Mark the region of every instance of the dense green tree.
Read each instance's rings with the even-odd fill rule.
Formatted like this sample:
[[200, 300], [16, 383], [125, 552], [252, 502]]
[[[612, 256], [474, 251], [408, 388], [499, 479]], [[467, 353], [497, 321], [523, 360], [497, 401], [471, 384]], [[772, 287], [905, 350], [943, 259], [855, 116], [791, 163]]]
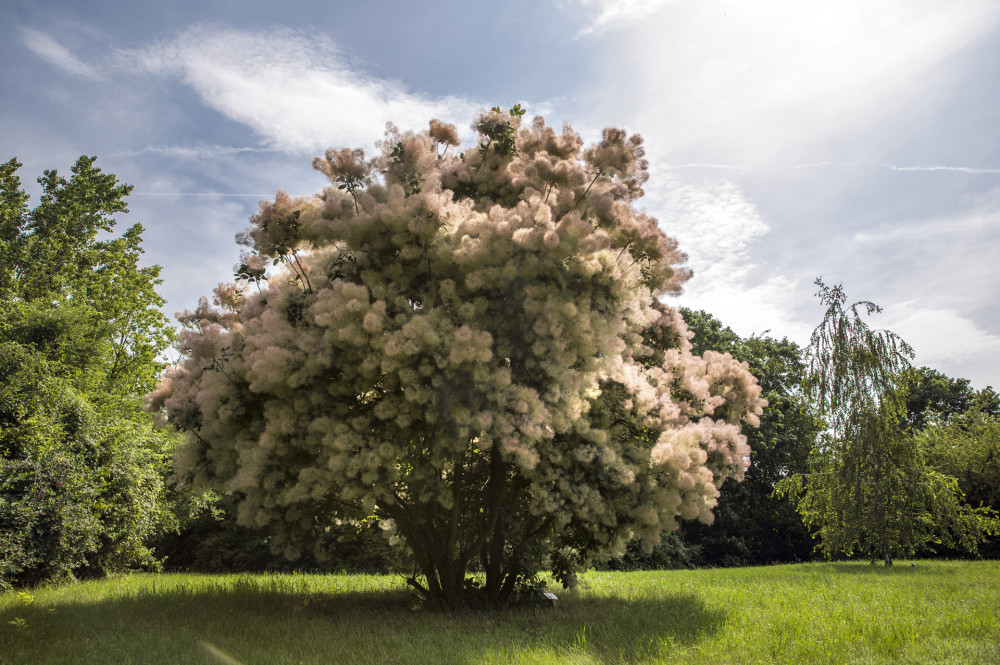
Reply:
[[59, 375], [42, 354], [25, 345], [0, 340], [0, 587], [58, 580], [74, 575], [93, 575], [137, 565], [155, 564], [144, 541], [172, 519], [162, 501], [163, 477], [169, 469], [170, 449], [139, 415], [97, 413], [91, 400]]
[[22, 165], [14, 159], [0, 165], [0, 303], [11, 301], [17, 294], [15, 269], [22, 263], [21, 256], [23, 249], [21, 239], [28, 217], [28, 195], [21, 188], [17, 171]]
[[73, 318], [85, 319], [75, 332], [83, 337], [70, 342], [64, 334], [50, 337], [49, 342], [89, 348], [92, 361], [83, 369], [78, 354], [62, 370], [76, 372], [75, 382], [87, 382], [96, 390], [117, 394], [140, 395], [151, 389], [162, 366], [156, 359], [172, 340], [172, 329], [159, 307], [165, 301], [158, 293], [160, 266], [140, 266], [142, 235], [142, 224], [131, 225], [121, 236], [114, 236], [115, 214], [127, 212], [125, 198], [133, 189], [94, 165], [95, 157], [81, 157], [73, 167], [69, 180], [48, 169], [39, 180], [43, 190], [38, 205], [31, 210], [16, 173], [19, 163], [14, 159], [0, 167], [2, 190], [0, 240], [6, 250], [0, 259], [0, 285], [6, 317], [32, 318], [46, 315], [51, 307], [72, 306]]
[[[1000, 510], [1000, 415], [988, 412], [992, 402], [986, 394], [982, 401], [974, 400], [965, 412], [930, 422], [916, 436], [927, 452], [928, 463], [940, 472], [957, 479], [958, 486], [971, 506], [990, 509], [994, 518]], [[983, 554], [992, 558], [1000, 557], [1000, 537], [994, 532], [980, 548]]]
[[907, 425], [914, 430], [921, 430], [931, 421], [945, 421], [956, 415], [965, 413], [974, 406], [980, 412], [990, 415], [1000, 415], [1000, 396], [989, 386], [979, 391], [973, 389], [968, 379], [954, 379], [927, 367], [909, 369], [904, 372], [903, 381], [906, 391]]
[[784, 478], [806, 470], [808, 458], [822, 425], [801, 386], [805, 376], [805, 366], [802, 348], [787, 339], [778, 340], [767, 336], [754, 336], [743, 339], [706, 311], [681, 310], [692, 334], [693, 353], [701, 355], [708, 350], [730, 353], [738, 360], [748, 363], [751, 373], [757, 378], [767, 403], [761, 416], [759, 428], [744, 427], [743, 431], [752, 450], [750, 466], [742, 483], [726, 481], [720, 489], [720, 496], [713, 524], [685, 523], [680, 532], [686, 544], [699, 549], [698, 563], [704, 565], [754, 565], [810, 559], [813, 546], [812, 538], [789, 500], [774, 494], [774, 486]]
[[[723, 480], [743, 473], [749, 452], [738, 424], [760, 415], [759, 389], [749, 370], [725, 353], [691, 354], [682, 317], [658, 298], [678, 291], [688, 275], [674, 241], [633, 205], [647, 176], [641, 139], [611, 128], [590, 148], [566, 125], [560, 135], [539, 118], [522, 128], [519, 106], [505, 113], [496, 108], [477, 117], [478, 144], [464, 152], [446, 150], [455, 143], [456, 128], [433, 121], [428, 132], [401, 134], [391, 126], [374, 165], [359, 150], [332, 150], [314, 163], [333, 183], [318, 196], [295, 200], [283, 193], [263, 205], [240, 241], [252, 250], [237, 273], [250, 282], [263, 265], [281, 268], [254, 288], [219, 287], [214, 308], [205, 299], [178, 336], [184, 362], [168, 371], [151, 402], [188, 434], [177, 465], [194, 482], [234, 494], [244, 523], [271, 526], [277, 543], [293, 556], [309, 549], [329, 524], [374, 515], [392, 525], [411, 550], [422, 577], [410, 581], [435, 602], [458, 604], [481, 582], [485, 602], [509, 602], [547, 565], [566, 585], [591, 554], [620, 552], [634, 534], [651, 545], [683, 519], [710, 519]], [[484, 573], [479, 581], [466, 578], [475, 561]]]
[[905, 430], [906, 394], [902, 381], [913, 351], [901, 338], [887, 330], [871, 330], [863, 317], [882, 311], [877, 305], [864, 300], [845, 307], [846, 297], [840, 286], [828, 287], [818, 278], [818, 297], [826, 309], [822, 323], [813, 332], [808, 353], [807, 387], [829, 426], [812, 455], [810, 472], [793, 476], [778, 483], [781, 493], [792, 498], [806, 525], [818, 531], [820, 550], [828, 556], [862, 554], [891, 566], [893, 558], [918, 551], [935, 542], [973, 550], [993, 526], [987, 515], [966, 505], [956, 480], [928, 466], [925, 448]]
[[153, 562], [144, 540], [172, 518], [164, 505], [163, 480], [169, 455], [167, 440], [153, 431], [148, 415], [142, 412], [141, 396], [153, 386], [161, 366], [157, 359], [172, 337], [172, 331], [158, 307], [163, 301], [155, 290], [160, 268], [139, 266], [142, 227], [136, 224], [115, 238], [113, 214], [126, 212], [125, 197], [132, 188], [94, 166], [94, 158], [80, 157], [67, 180], [54, 171], [45, 171], [39, 204], [31, 209], [16, 172], [20, 164], [13, 159], [0, 167], [0, 382], [0, 585], [29, 583], [76, 574], [93, 574]]

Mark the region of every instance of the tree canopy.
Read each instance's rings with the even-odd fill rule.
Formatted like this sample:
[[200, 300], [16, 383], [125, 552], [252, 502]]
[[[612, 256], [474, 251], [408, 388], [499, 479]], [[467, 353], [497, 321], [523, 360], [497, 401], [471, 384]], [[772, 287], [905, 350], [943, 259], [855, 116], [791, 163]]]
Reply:
[[80, 157], [67, 180], [52, 169], [39, 178], [43, 194], [34, 209], [20, 184], [16, 159], [0, 165], [0, 575], [0, 586], [33, 583], [84, 572], [97, 573], [154, 563], [144, 540], [170, 518], [162, 501], [163, 479], [170, 453], [167, 441], [152, 430], [149, 416], [142, 412], [141, 395], [153, 387], [162, 365], [157, 358], [172, 338], [172, 330], [158, 307], [164, 302], [156, 292], [160, 267], [140, 267], [142, 226], [134, 225], [115, 238], [115, 214], [127, 212], [125, 197], [132, 188], [96, 167], [94, 157]]
[[757, 565], [810, 559], [813, 546], [812, 539], [790, 501], [774, 494], [774, 486], [783, 479], [807, 470], [809, 457], [823, 424], [802, 388], [806, 368], [802, 348], [787, 339], [779, 340], [765, 335], [742, 338], [709, 313], [682, 308], [681, 312], [693, 336], [691, 342], [696, 356], [710, 350], [729, 353], [737, 359], [748, 363], [750, 371], [757, 379], [767, 402], [758, 427], [742, 426], [752, 451], [750, 466], [742, 482], [727, 480], [720, 489], [719, 503], [715, 510], [715, 521], [710, 525], [693, 522], [684, 524], [681, 531], [684, 543], [699, 550], [698, 562], [707, 565]]
[[[63, 371], [77, 370], [77, 381], [86, 380], [104, 392], [138, 395], [152, 390], [162, 366], [157, 357], [172, 341], [173, 330], [159, 306], [165, 302], [158, 292], [160, 266], [140, 266], [143, 227], [136, 223], [116, 238], [114, 214], [128, 212], [125, 198], [133, 189], [95, 166], [96, 158], [83, 156], [74, 165], [69, 180], [48, 169], [39, 180], [43, 190], [38, 205], [31, 210], [16, 172], [21, 165], [14, 159], [0, 166], [2, 198], [0, 205], [0, 293], [9, 334], [16, 335], [35, 325], [51, 332], [63, 325], [63, 332], [50, 336], [51, 354], [66, 355]], [[66, 334], [65, 325], [76, 325], [72, 335]], [[73, 315], [62, 314], [72, 308]]]
[[987, 514], [966, 505], [955, 478], [941, 473], [928, 464], [925, 448], [906, 430], [906, 390], [904, 379], [914, 352], [900, 337], [888, 330], [872, 330], [863, 317], [882, 311], [876, 304], [864, 300], [846, 306], [846, 296], [840, 286], [829, 287], [817, 278], [818, 297], [826, 309], [823, 320], [813, 333], [808, 351], [808, 374], [806, 384], [829, 427], [813, 453], [810, 471], [784, 480], [777, 487], [794, 501], [807, 526], [817, 529], [820, 549], [828, 556], [862, 554], [891, 566], [893, 559], [923, 549], [931, 543], [944, 543], [975, 551], [976, 545], [995, 526]]
[[1000, 415], [1000, 396], [989, 386], [978, 391], [973, 389], [968, 379], [954, 379], [928, 367], [911, 368], [904, 373], [903, 379], [906, 390], [907, 425], [913, 430], [922, 430], [929, 424], [946, 421], [957, 415], [964, 414], [972, 409], [987, 415]]
[[282, 192], [264, 204], [239, 241], [249, 249], [237, 270], [242, 286], [222, 285], [185, 318], [178, 345], [184, 360], [166, 372], [149, 405], [187, 433], [176, 466], [193, 483], [233, 493], [245, 524], [271, 524], [288, 556], [302, 552], [331, 523], [375, 517], [411, 548], [421, 575], [410, 582], [434, 602], [460, 604], [478, 590], [488, 602], [506, 602], [530, 587], [536, 571], [547, 565], [565, 585], [593, 553], [617, 553], [634, 534], [650, 545], [684, 518], [710, 521], [722, 482], [742, 476], [750, 452], [739, 424], [756, 423], [763, 407], [759, 387], [745, 364], [714, 350], [693, 356], [683, 317], [658, 299], [678, 292], [689, 274], [675, 242], [633, 205], [647, 176], [641, 138], [606, 128], [599, 143], [588, 147], [568, 125], [559, 134], [539, 118], [522, 126], [522, 109], [484, 111], [474, 121], [479, 143], [461, 152], [455, 127], [435, 120], [424, 133], [401, 133], [390, 125], [378, 156], [369, 162], [361, 150], [331, 150], [314, 163], [333, 183], [317, 196], [295, 199]]

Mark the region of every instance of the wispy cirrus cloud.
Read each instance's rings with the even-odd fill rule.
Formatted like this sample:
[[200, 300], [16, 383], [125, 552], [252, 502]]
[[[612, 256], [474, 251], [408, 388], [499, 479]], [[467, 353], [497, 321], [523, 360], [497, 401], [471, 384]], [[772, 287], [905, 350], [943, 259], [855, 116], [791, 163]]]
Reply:
[[1000, 174], [1000, 168], [963, 166], [955, 165], [898, 165], [886, 163], [872, 164], [863, 164], [856, 162], [839, 162], [825, 161], [805, 164], [798, 164], [790, 167], [794, 169], [811, 169], [829, 167], [845, 167], [849, 168], [860, 167], [872, 167], [901, 172], [948, 172], [974, 174]]
[[667, 164], [663, 164], [660, 168], [664, 170], [704, 169], [728, 171], [737, 171], [750, 172], [755, 170], [749, 167], [733, 164], [714, 163], [702, 162], [688, 162], [690, 163]]
[[1000, 168], [984, 168], [960, 166], [936, 165], [901, 166], [889, 164], [882, 164], [883, 167], [893, 171], [942, 172], [955, 172], [973, 174], [1000, 174]]
[[231, 146], [212, 144], [201, 144], [199, 145], [175, 145], [147, 146], [140, 149], [116, 152], [108, 155], [109, 158], [132, 157], [149, 154], [160, 155], [185, 159], [206, 159], [250, 153], [266, 153], [277, 152], [273, 148], [246, 146]]
[[[923, 247], [932, 246], [941, 247], [946, 242], [955, 248], [960, 241], [971, 244], [984, 243], [992, 247], [1000, 238], [1000, 185], [971, 201], [968, 206], [949, 214], [885, 224], [856, 232], [851, 239], [859, 246], [878, 249], [888, 245], [897, 245], [907, 241], [918, 243]], [[1000, 259], [1000, 245], [996, 245], [996, 258]], [[996, 238], [989, 237], [985, 234], [996, 234]]]
[[134, 196], [143, 196], [184, 197], [199, 197], [222, 198], [228, 197], [243, 198], [251, 198], [259, 200], [264, 200], [269, 198], [273, 195], [269, 193], [234, 193], [212, 192], [140, 192], [132, 194]]
[[21, 31], [22, 42], [34, 54], [52, 66], [67, 73], [92, 79], [100, 79], [101, 75], [96, 68], [80, 60], [64, 45], [46, 33], [30, 28], [26, 28]]
[[[1000, 185], [968, 201], [958, 209], [945, 213], [888, 222], [855, 232], [850, 239], [851, 250], [862, 259], [867, 270], [881, 272], [883, 284], [893, 289], [901, 300], [908, 300], [919, 293], [924, 308], [950, 308], [967, 314], [975, 312], [981, 321], [994, 320], [996, 304], [1000, 299], [1000, 282], [996, 279], [997, 267], [1000, 262]], [[907, 289], [910, 298], [894, 284], [903, 265], [917, 266], [922, 279]], [[966, 343], [974, 346], [978, 343], [968, 339]]]
[[403, 83], [370, 76], [351, 68], [335, 43], [321, 34], [283, 28], [242, 30], [220, 25], [198, 24], [171, 38], [140, 49], [119, 51], [118, 59], [122, 66], [143, 73], [173, 78], [195, 90], [204, 104], [231, 119], [251, 127], [269, 148], [309, 154], [334, 145], [368, 145], [382, 135], [386, 122], [391, 121], [405, 129], [421, 129], [434, 117], [464, 126], [480, 104], [460, 96], [434, 97], [409, 90]]

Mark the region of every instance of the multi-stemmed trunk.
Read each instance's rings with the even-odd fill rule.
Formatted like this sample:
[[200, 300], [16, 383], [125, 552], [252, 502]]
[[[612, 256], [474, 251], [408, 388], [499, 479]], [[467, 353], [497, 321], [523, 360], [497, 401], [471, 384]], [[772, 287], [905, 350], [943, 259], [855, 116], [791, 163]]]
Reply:
[[548, 522], [538, 517], [530, 517], [521, 524], [518, 512], [525, 486], [512, 476], [511, 465], [494, 445], [487, 462], [479, 467], [479, 492], [464, 455], [454, 461], [452, 476], [452, 505], [447, 511], [438, 504], [416, 502], [397, 494], [379, 503], [380, 512], [393, 520], [409, 545], [422, 580], [411, 578], [407, 582], [434, 607], [454, 609], [474, 600], [467, 595], [466, 580], [471, 562], [479, 560], [482, 564], [485, 582], [475, 601], [493, 605], [502, 605], [510, 598], [524, 569], [520, 560], [527, 546], [542, 534]]

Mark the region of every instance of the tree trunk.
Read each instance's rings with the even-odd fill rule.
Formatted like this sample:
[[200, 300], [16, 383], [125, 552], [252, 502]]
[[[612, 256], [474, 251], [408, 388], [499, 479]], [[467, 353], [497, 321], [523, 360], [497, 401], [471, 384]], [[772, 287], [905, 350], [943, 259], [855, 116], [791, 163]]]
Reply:
[[505, 542], [503, 506], [506, 473], [499, 449], [499, 442], [494, 442], [491, 452], [489, 486], [488, 494], [489, 498], [489, 509], [493, 524], [493, 531], [490, 542], [486, 570], [486, 592], [490, 603], [499, 604], [501, 596], [501, 590]]
[[[486, 486], [485, 522], [481, 514], [469, 515], [462, 509], [463, 499], [460, 485], [465, 471], [460, 458], [456, 460], [452, 509], [444, 514], [437, 514], [431, 505], [417, 505], [397, 495], [380, 505], [386, 516], [395, 520], [401, 533], [410, 546], [420, 572], [426, 579], [426, 586], [411, 578], [408, 583], [420, 592], [432, 606], [442, 609], [457, 609], [464, 604], [465, 579], [469, 563], [475, 556], [482, 556], [486, 575], [486, 601], [498, 606], [511, 591], [510, 585], [503, 585], [505, 575], [504, 558], [506, 551], [506, 518], [507, 466], [497, 443], [490, 452], [489, 471]], [[474, 542], [461, 543], [462, 519], [478, 522], [480, 530]]]

